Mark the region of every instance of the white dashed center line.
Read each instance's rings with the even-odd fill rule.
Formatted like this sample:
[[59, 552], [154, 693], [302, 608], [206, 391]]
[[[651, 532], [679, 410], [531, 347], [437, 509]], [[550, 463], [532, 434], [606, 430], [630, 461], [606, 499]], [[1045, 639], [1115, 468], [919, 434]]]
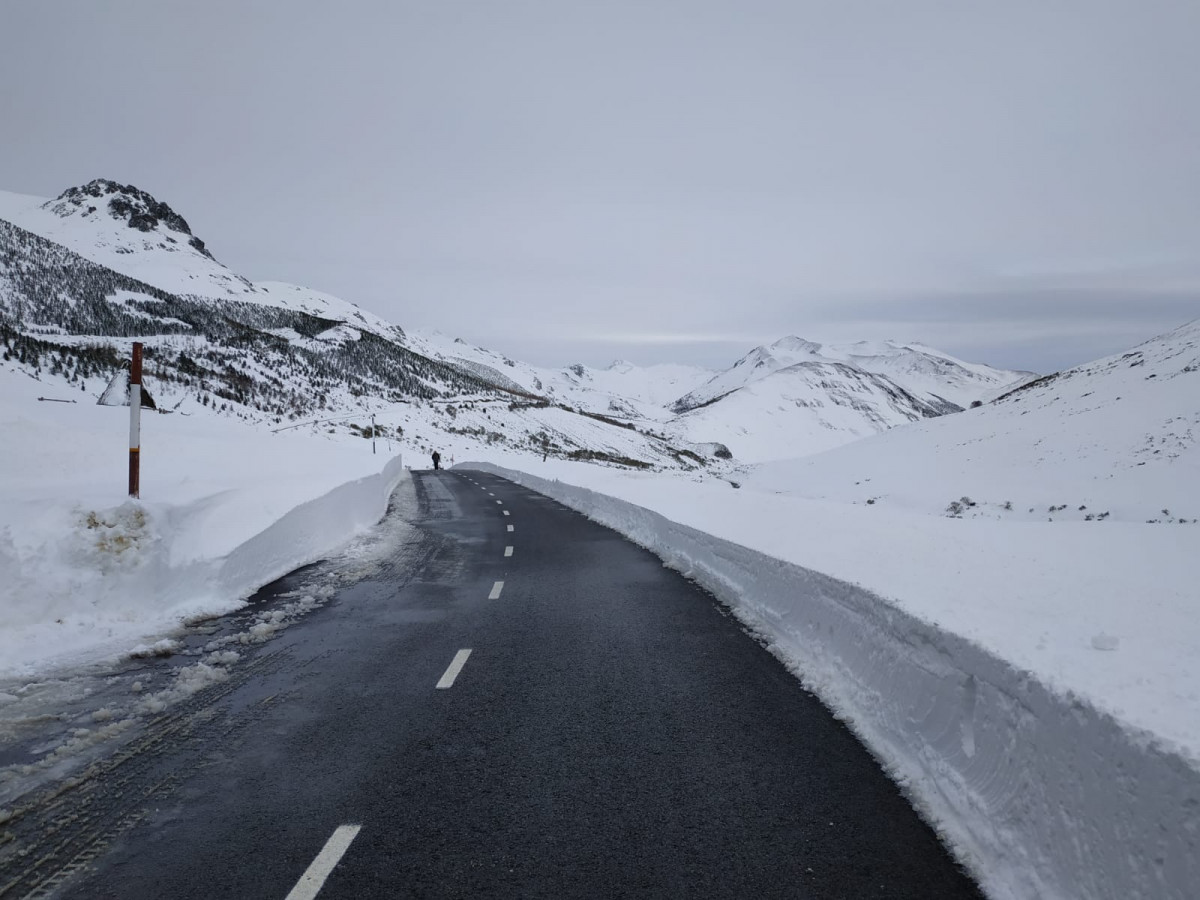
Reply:
[[500, 500], [496, 500], [497, 505], [502, 505], [502, 501]]
[[463, 649], [458, 651], [448, 668], [436, 685], [436, 689], [447, 689], [451, 687], [460, 673], [472, 651], [471, 649]]
[[504, 516], [510, 516], [510, 512], [507, 510], [502, 510]]
[[514, 527], [512, 524], [508, 524], [510, 525], [507, 525], [507, 530], [508, 532], [512, 532], [514, 531]]
[[491, 600], [499, 599], [504, 585], [504, 581], [496, 581], [489, 595], [488, 599]]
[[342, 825], [337, 828], [314, 860], [284, 900], [311, 900], [315, 899], [327, 878], [347, 850], [361, 828], [361, 825]]
[[510, 545], [505, 547], [504, 556], [507, 557], [511, 557], [513, 554], [514, 547]]

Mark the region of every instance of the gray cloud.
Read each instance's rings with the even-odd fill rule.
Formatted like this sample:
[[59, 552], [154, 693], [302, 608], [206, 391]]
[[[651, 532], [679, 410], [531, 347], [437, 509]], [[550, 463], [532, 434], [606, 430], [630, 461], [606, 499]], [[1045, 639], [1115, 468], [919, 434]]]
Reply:
[[842, 338], [909, 337], [1001, 364], [1051, 370], [1115, 341], [1133, 342], [1200, 314], [1200, 72], [1195, 46], [1200, 6], [1188, 0], [1021, 0], [1000, 4], [913, 0], [905, 3], [681, 0], [317, 3], [60, 2], [8, 5], [0, 29], [0, 118], [7, 136], [0, 157], [0, 189], [47, 195], [100, 175], [135, 183], [177, 207], [223, 262], [253, 278], [290, 280], [339, 294], [405, 325], [433, 326], [544, 363], [623, 356], [725, 363], [753, 341], [795, 332]]

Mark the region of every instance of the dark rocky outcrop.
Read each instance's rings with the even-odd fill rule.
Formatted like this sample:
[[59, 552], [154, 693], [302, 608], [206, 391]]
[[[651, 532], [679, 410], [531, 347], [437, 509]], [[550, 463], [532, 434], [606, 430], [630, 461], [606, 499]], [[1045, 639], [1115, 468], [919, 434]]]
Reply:
[[107, 210], [114, 219], [124, 220], [130, 228], [146, 233], [158, 230], [160, 226], [189, 237], [188, 244], [206, 257], [212, 258], [203, 241], [193, 235], [187, 221], [167, 204], [132, 185], [125, 185], [106, 179], [96, 179], [82, 186], [69, 188], [47, 206], [64, 218], [79, 209], [85, 216], [96, 210], [95, 200], [106, 201]]

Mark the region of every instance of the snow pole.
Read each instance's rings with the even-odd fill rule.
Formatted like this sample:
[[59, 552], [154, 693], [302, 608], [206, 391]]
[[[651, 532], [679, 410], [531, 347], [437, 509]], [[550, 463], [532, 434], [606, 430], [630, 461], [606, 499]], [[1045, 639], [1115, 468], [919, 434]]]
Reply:
[[372, 451], [374, 456], [376, 453], [376, 440], [375, 442], [376, 435], [375, 414], [371, 414], [372, 430]]
[[129, 439], [129, 469], [128, 492], [131, 498], [140, 498], [140, 424], [142, 365], [142, 355], [143, 345], [140, 341], [133, 344], [129, 383], [130, 426]]

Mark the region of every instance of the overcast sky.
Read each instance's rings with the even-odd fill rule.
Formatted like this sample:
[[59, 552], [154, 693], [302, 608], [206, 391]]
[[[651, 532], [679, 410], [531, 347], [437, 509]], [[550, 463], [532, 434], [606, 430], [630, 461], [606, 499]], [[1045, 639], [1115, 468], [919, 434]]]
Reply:
[[972, 360], [1046, 372], [1115, 351], [1200, 316], [1200, 3], [1195, 0], [778, 0], [605, 0], [356, 2], [129, 2], [10, 0], [0, 10], [0, 189], [47, 196], [100, 176], [137, 185], [176, 208], [222, 262], [253, 279], [292, 281], [343, 296], [405, 327], [429, 326], [540, 364], [681, 361], [722, 368], [756, 344], [794, 333], [814, 340], [917, 339]]

